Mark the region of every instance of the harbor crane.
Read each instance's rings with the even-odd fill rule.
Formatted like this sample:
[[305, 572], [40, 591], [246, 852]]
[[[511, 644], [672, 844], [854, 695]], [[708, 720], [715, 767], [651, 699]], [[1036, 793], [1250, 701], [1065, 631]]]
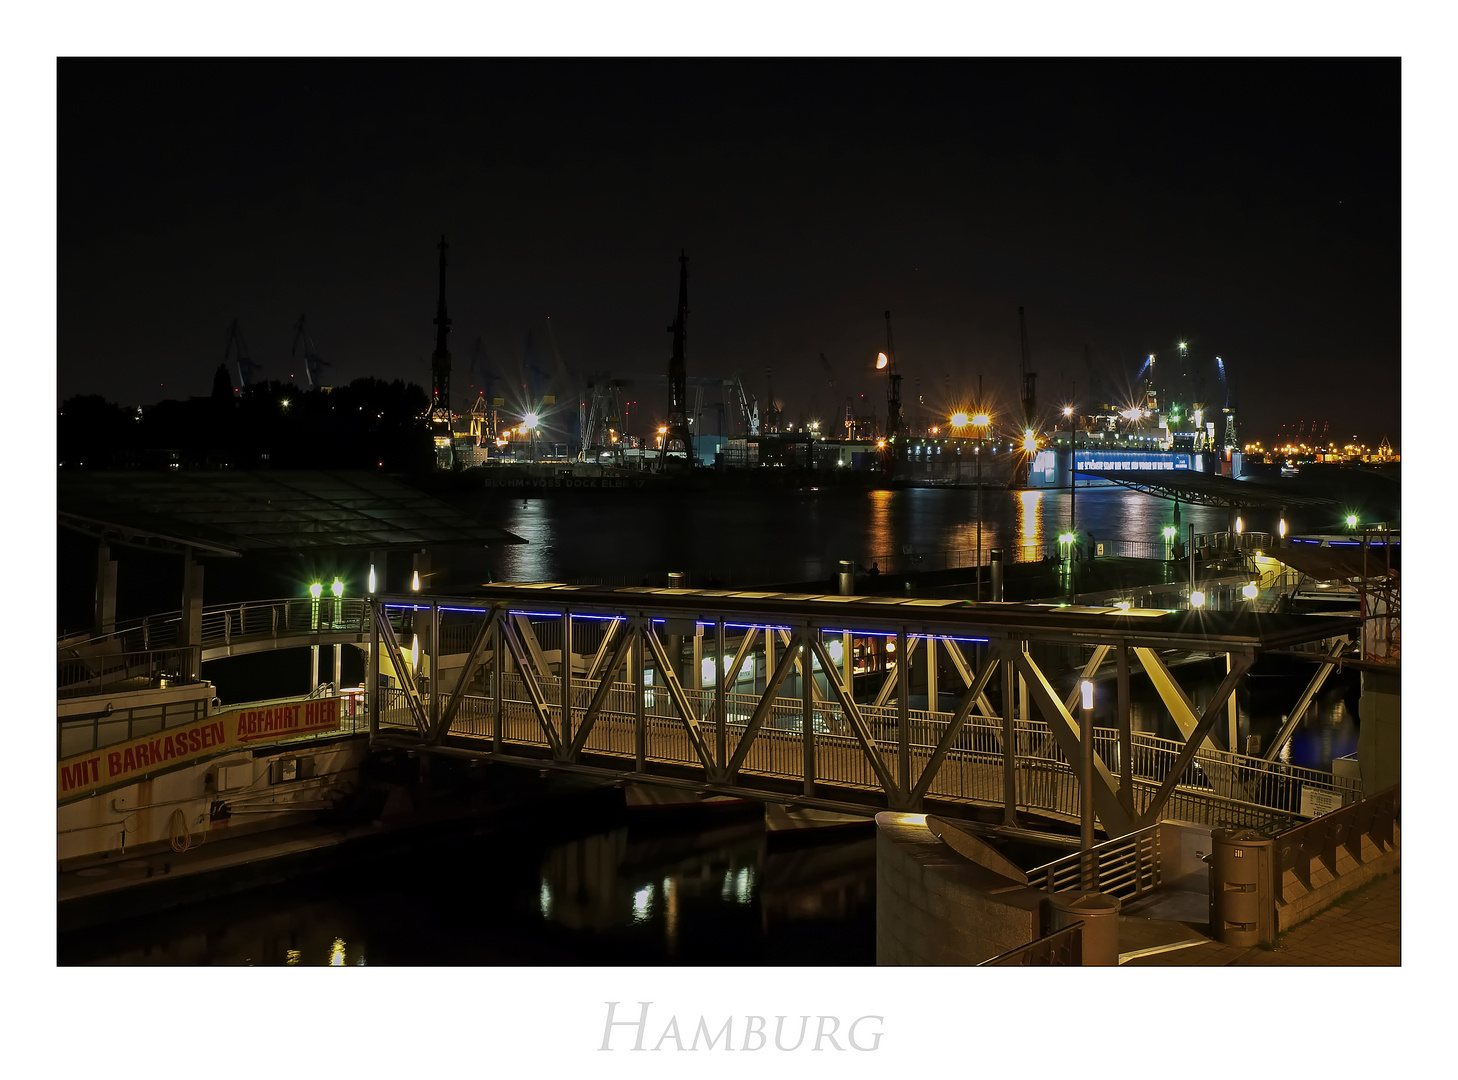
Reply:
[[445, 294], [445, 286], [448, 246], [443, 233], [439, 242], [439, 291], [437, 315], [433, 321], [437, 328], [436, 346], [432, 355], [432, 401], [428, 419], [433, 423], [444, 424], [448, 436], [452, 425], [450, 397], [451, 356], [448, 347], [448, 337], [452, 320], [448, 317]]
[[1018, 310], [1019, 316], [1021, 345], [1020, 362], [1021, 398], [1025, 430], [1035, 430], [1037, 419], [1036, 388], [1036, 373], [1031, 370], [1031, 359], [1029, 342], [1026, 327], [1024, 308], [1020, 306]]
[[679, 256], [680, 268], [679, 296], [676, 317], [667, 330], [673, 337], [673, 348], [669, 365], [670, 409], [660, 448], [659, 465], [660, 470], [666, 465], [670, 446], [677, 443], [683, 447], [688, 465], [695, 465], [694, 447], [688, 424], [686, 392], [686, 319], [688, 312], [687, 287], [687, 256], [682, 248]]
[[745, 434], [749, 436], [758, 436], [760, 432], [760, 421], [758, 403], [746, 386], [739, 372], [735, 372], [732, 378], [742, 414], [745, 427]]
[[229, 329], [225, 349], [224, 365], [231, 359], [235, 362], [238, 373], [240, 389], [250, 385], [256, 372], [263, 369], [263, 365], [255, 364], [250, 357], [239, 326], [239, 320], [235, 317]]
[[307, 382], [310, 388], [316, 388], [319, 384], [320, 369], [329, 364], [319, 356], [316, 345], [307, 331], [305, 323], [305, 315], [301, 314], [295, 328], [296, 333], [290, 356], [296, 355], [301, 341], [304, 347], [304, 357]]
[[888, 446], [897, 437], [905, 434], [905, 427], [901, 405], [901, 378], [896, 361], [891, 325], [891, 316], [889, 310], [885, 314], [887, 334], [888, 408], [886, 435]]

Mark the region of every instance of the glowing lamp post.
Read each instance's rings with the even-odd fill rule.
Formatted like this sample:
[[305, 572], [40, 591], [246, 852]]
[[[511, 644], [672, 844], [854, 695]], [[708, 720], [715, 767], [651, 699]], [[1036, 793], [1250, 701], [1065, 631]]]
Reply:
[[1096, 891], [1096, 874], [1093, 849], [1094, 844], [1093, 765], [1094, 752], [1093, 747], [1094, 732], [1093, 724], [1094, 687], [1092, 681], [1084, 679], [1080, 683], [1082, 714], [1081, 736], [1082, 762], [1080, 781], [1081, 795], [1081, 886], [1085, 892]]
[[[309, 587], [309, 593], [311, 597], [311, 631], [317, 631], [319, 627], [319, 608], [323, 587], [321, 582], [315, 581]], [[316, 644], [311, 646], [311, 691], [318, 688], [318, 664], [319, 648]]]

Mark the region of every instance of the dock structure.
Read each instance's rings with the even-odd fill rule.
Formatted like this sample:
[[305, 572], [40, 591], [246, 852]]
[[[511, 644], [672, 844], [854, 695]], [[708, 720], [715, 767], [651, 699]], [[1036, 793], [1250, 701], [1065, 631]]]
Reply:
[[[1309, 817], [1358, 797], [1358, 782], [1237, 753], [1220, 731], [1235, 690], [1260, 652], [1326, 644], [1354, 633], [1350, 619], [1241, 612], [1185, 612], [971, 603], [956, 600], [642, 587], [610, 590], [541, 583], [488, 586], [475, 596], [380, 595], [367, 604], [370, 665], [368, 711], [372, 743], [859, 813], [931, 811], [969, 817], [1075, 823], [1082, 807], [1077, 768], [1084, 751], [1073, 691], [1055, 687], [1060, 671], [1086, 678], [1111, 661], [1117, 672], [1111, 726], [1093, 725], [1093, 804], [1104, 835], [1119, 837], [1171, 816], [1215, 826], [1264, 827]], [[1130, 729], [1129, 671], [1136, 664], [1149, 676], [1183, 738], [1163, 739]], [[1226, 674], [1210, 700], [1198, 707], [1171, 672], [1179, 653], [1225, 659]], [[938, 710], [937, 670], [955, 671], [956, 706]], [[913, 678], [931, 708], [911, 708]], [[413, 637], [430, 643], [423, 658], [411, 647]], [[421, 686], [417, 672], [440, 673]]]

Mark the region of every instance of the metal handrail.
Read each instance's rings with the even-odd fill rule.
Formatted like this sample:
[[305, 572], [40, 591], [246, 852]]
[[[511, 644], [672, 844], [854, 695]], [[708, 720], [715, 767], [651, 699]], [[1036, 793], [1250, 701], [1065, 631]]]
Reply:
[[[1127, 900], [1157, 888], [1163, 882], [1160, 844], [1161, 828], [1156, 824], [1092, 846], [1091, 854], [1098, 891]], [[1081, 851], [1066, 855], [1027, 872], [1028, 885], [1052, 893], [1078, 888], [1086, 855]]]
[[1082, 933], [1084, 922], [1078, 921], [1026, 944], [984, 961], [976, 966], [1082, 966]]

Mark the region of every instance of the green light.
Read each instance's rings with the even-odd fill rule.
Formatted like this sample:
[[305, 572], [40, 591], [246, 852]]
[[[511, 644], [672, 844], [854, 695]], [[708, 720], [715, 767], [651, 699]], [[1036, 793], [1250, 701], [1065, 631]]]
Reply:
[[316, 581], [310, 585], [309, 590], [310, 595], [314, 600], [318, 600], [322, 593], [322, 583]]
[[342, 582], [336, 577], [331, 588], [333, 595], [336, 599], [342, 597], [344, 586]]
[[1168, 541], [1172, 541], [1175, 535], [1176, 530], [1175, 530], [1174, 526], [1165, 526], [1162, 531], [1164, 538]]
[[1075, 539], [1075, 535], [1071, 533], [1062, 533], [1058, 538], [1059, 544], [1072, 544]]
[[1358, 523], [1358, 518], [1356, 514], [1348, 514], [1346, 517], [1346, 524], [1349, 529], [1355, 529]]

